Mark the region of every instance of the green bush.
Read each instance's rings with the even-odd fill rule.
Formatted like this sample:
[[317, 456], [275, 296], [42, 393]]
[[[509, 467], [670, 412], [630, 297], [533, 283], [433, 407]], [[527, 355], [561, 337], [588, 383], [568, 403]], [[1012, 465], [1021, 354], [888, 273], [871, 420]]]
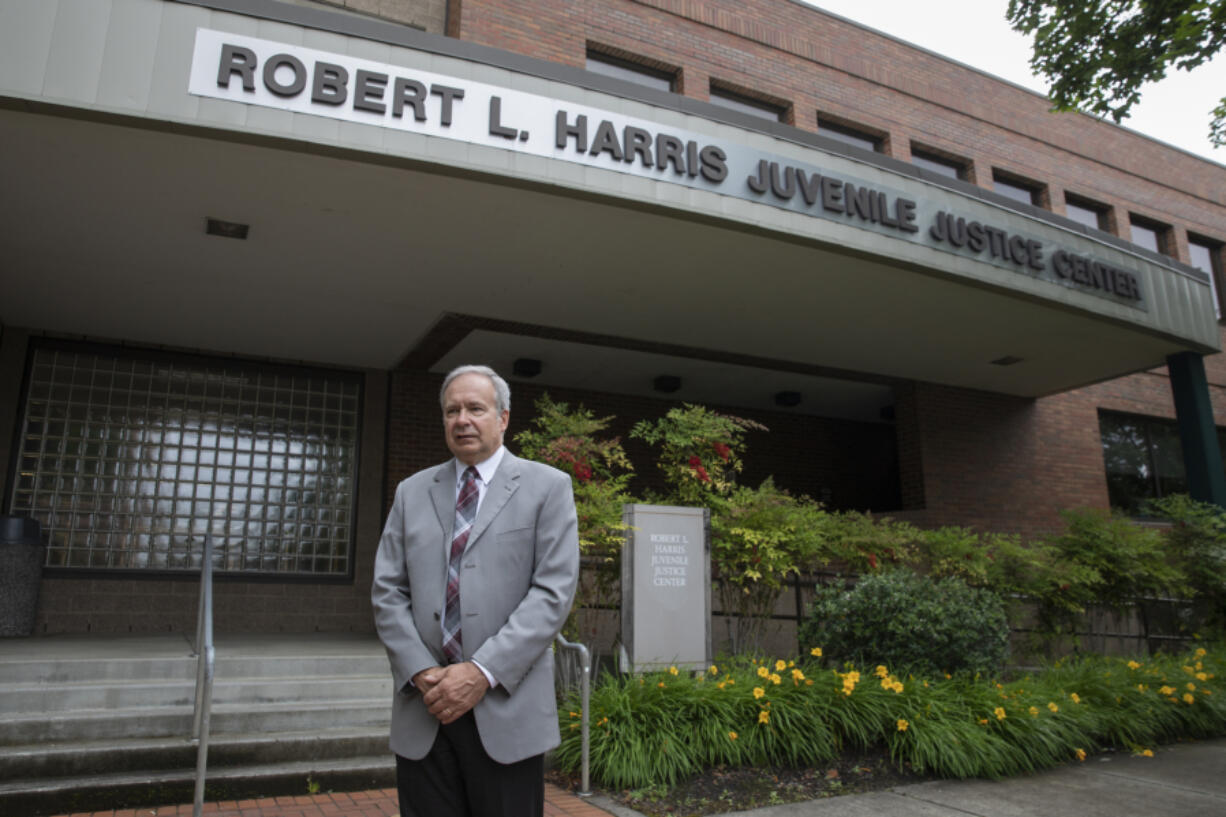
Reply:
[[1184, 493], [1149, 501], [1145, 511], [1157, 518], [1171, 522], [1171, 526], [1164, 534], [1168, 556], [1182, 572], [1193, 598], [1203, 603], [1208, 627], [1219, 632], [1226, 629], [1226, 511], [1216, 505], [1195, 501]]
[[882, 664], [928, 674], [963, 671], [994, 673], [1002, 667], [1008, 653], [1008, 625], [1002, 600], [995, 593], [981, 588], [972, 588], [957, 576], [934, 580], [902, 569], [864, 578], [850, 591], [833, 586], [819, 589], [801, 633], [801, 642], [821, 646], [828, 658], [867, 665]]

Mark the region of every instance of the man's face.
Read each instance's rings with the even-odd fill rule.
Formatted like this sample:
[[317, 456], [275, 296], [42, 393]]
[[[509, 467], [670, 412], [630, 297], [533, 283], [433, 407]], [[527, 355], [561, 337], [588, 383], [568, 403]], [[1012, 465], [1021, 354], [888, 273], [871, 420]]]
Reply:
[[494, 386], [489, 377], [476, 373], [466, 373], [454, 379], [448, 386], [444, 394], [443, 411], [446, 440], [449, 449], [458, 460], [466, 465], [474, 465], [488, 459], [501, 445], [509, 417], [509, 411], [497, 412]]

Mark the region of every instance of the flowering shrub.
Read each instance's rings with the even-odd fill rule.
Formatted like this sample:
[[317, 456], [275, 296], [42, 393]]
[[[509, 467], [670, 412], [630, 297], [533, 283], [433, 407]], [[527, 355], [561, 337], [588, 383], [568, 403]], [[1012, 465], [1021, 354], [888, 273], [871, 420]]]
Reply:
[[[1148, 758], [1155, 743], [1226, 733], [1226, 649], [1220, 646], [1140, 661], [1093, 657], [1059, 663], [1040, 672], [1003, 683], [988, 676], [904, 675], [888, 665], [826, 669], [813, 662], [738, 660], [697, 675], [664, 672], [638, 677], [604, 676], [591, 692], [591, 771], [594, 782], [613, 789], [671, 784], [707, 766], [787, 765], [822, 768], [842, 751], [884, 746], [896, 764], [942, 777], [1002, 777], [1085, 760], [1088, 753], [1110, 745]], [[577, 771], [582, 757], [579, 701], [577, 692], [560, 709], [562, 743], [553, 755], [560, 769]]]
[[766, 430], [765, 426], [750, 420], [718, 413], [697, 405], [683, 403], [682, 407], [670, 409], [664, 417], [653, 422], [639, 421], [629, 435], [659, 448], [657, 463], [664, 476], [670, 492], [661, 501], [671, 504], [712, 508], [714, 514], [722, 504], [721, 499], [731, 491], [735, 484], [735, 474], [743, 469], [741, 455], [745, 449], [744, 433], [748, 430]]
[[597, 568], [580, 583], [574, 610], [608, 606], [619, 602], [620, 557], [625, 527], [622, 510], [624, 504], [634, 501], [626, 491], [633, 469], [617, 437], [601, 438], [611, 418], [597, 418], [581, 405], [573, 410], [565, 403], [555, 402], [545, 394], [535, 402], [536, 413], [531, 427], [515, 435], [514, 440], [524, 458], [547, 463], [571, 475], [577, 516], [581, 551]]
[[957, 577], [935, 580], [901, 569], [864, 577], [851, 590], [830, 586], [819, 589], [800, 633], [803, 641], [823, 644], [827, 655], [837, 660], [900, 666], [928, 674], [965, 671], [994, 673], [1001, 669], [1007, 656], [1009, 628], [1001, 599], [989, 590], [969, 587]]

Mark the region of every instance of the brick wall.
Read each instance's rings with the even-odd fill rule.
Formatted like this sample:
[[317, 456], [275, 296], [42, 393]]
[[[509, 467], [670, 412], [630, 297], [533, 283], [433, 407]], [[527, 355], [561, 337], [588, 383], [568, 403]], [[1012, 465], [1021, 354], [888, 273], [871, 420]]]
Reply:
[[1129, 211], [1177, 226], [1172, 238], [1181, 259], [1187, 261], [1186, 231], [1226, 240], [1226, 170], [1118, 127], [1077, 114], [1053, 114], [1041, 96], [789, 0], [538, 0], [530, 3], [466, 0], [451, 3], [449, 35], [570, 66], [583, 67], [588, 43], [661, 64], [681, 66], [679, 90], [689, 97], [707, 100], [710, 80], [792, 102], [791, 121], [801, 130], [816, 131], [818, 113], [885, 134], [889, 154], [908, 161], [911, 142], [972, 161], [976, 183], [991, 189], [993, 167], [1042, 183], [1053, 211], [1063, 213], [1064, 189], [1109, 206], [1126, 239]]

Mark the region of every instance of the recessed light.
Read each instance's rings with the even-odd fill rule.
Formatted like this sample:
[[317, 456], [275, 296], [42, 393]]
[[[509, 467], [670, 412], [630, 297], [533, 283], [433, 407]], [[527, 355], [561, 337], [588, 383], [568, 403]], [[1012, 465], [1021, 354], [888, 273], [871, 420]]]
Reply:
[[655, 391], [666, 393], [672, 393], [678, 391], [681, 385], [681, 379], [679, 376], [667, 375], [660, 375], [655, 378], [653, 382], [653, 387]]
[[542, 369], [542, 363], [539, 359], [523, 358], [518, 358], [513, 361], [512, 374], [519, 377], [531, 378], [539, 375]]
[[249, 225], [215, 218], [206, 218], [206, 234], [241, 240], [246, 240], [249, 229]]

